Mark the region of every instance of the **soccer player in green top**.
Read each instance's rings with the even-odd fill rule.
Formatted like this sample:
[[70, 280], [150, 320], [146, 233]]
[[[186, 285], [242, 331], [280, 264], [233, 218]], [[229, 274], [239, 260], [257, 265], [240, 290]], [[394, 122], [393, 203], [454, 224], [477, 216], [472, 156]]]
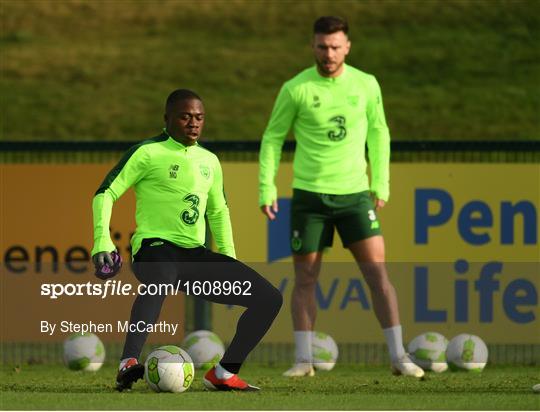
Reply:
[[[277, 192], [274, 180], [279, 164], [283, 142], [291, 127], [296, 141], [290, 233], [295, 272], [295, 281], [291, 302], [296, 350], [296, 363], [283, 375], [288, 376], [313, 376], [311, 338], [316, 316], [315, 288], [321, 265], [323, 249], [331, 245], [335, 226], [345, 247], [350, 250], [361, 270], [370, 289], [375, 313], [384, 333], [390, 354], [392, 371], [397, 374], [421, 377], [424, 373], [410, 359], [404, 350], [396, 294], [385, 267], [385, 249], [376, 212], [384, 206], [389, 197], [389, 162], [390, 140], [384, 114], [380, 88], [375, 77], [346, 64], [345, 59], [349, 52], [348, 25], [344, 19], [329, 16], [319, 18], [314, 25], [313, 49], [316, 64], [300, 73], [283, 85], [279, 93], [261, 143], [259, 182], [259, 204], [263, 213], [272, 221], [277, 217]], [[367, 141], [372, 181], [368, 180], [365, 150]]]
[[[270, 327], [282, 304], [282, 294], [264, 278], [247, 266], [236, 260], [229, 211], [224, 194], [222, 171], [218, 158], [197, 143], [203, 129], [205, 113], [203, 104], [199, 96], [190, 90], [179, 89], [169, 95], [165, 110], [165, 127], [160, 135], [133, 146], [105, 178], [93, 198], [94, 244], [92, 254], [98, 275], [106, 265], [113, 266], [114, 245], [108, 232], [113, 203], [130, 187], [134, 186], [136, 197], [136, 230], [131, 240], [135, 276], [144, 285], [171, 285], [185, 292], [194, 281], [210, 284], [211, 288], [204, 288], [199, 297], [218, 303], [244, 306], [246, 310], [239, 319], [235, 335], [220, 362], [205, 374], [204, 383], [208, 389], [250, 391], [259, 389], [238, 378], [237, 374], [243, 362]], [[144, 367], [138, 360], [148, 332], [130, 331], [127, 335], [117, 377], [117, 390], [131, 389], [132, 383], [143, 376]], [[136, 325], [154, 325], [158, 318], [166, 294], [153, 295], [140, 293], [134, 300], [129, 324]], [[206, 214], [219, 254], [204, 248]]]

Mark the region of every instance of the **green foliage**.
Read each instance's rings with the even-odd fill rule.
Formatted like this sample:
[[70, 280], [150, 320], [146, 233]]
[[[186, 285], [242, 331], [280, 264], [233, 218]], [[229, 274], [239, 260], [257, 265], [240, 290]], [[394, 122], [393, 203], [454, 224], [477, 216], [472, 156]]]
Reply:
[[446, 372], [441, 374], [428, 374], [425, 380], [392, 376], [388, 367], [363, 367], [351, 365], [338, 365], [330, 372], [320, 372], [312, 379], [291, 379], [282, 377], [281, 373], [288, 365], [264, 367], [251, 364], [242, 369], [241, 375], [254, 385], [261, 386], [263, 390], [259, 393], [210, 393], [204, 390], [201, 376], [196, 376], [191, 388], [182, 394], [153, 393], [142, 380], [136, 383], [131, 392], [118, 393], [114, 391], [115, 366], [106, 366], [95, 373], [72, 372], [60, 366], [32, 365], [13, 369], [6, 366], [0, 368], [0, 405], [2, 409], [55, 409], [86, 410], [90, 409], [111, 410], [176, 410], [180, 409], [259, 410], [274, 409], [297, 410], [344, 410], [359, 409], [376, 410], [380, 409], [419, 410], [530, 410], [538, 408], [538, 395], [532, 392], [531, 386], [538, 382], [537, 370], [532, 367], [489, 367], [481, 373], [471, 374]]
[[261, 1], [115, 1], [49, 0], [27, 1], [3, 0], [0, 4], [2, 30], [0, 35], [1, 63], [0, 93], [2, 97], [1, 139], [19, 140], [52, 139], [138, 140], [160, 133], [164, 101], [169, 92], [179, 87], [192, 88], [204, 98], [207, 112], [206, 136], [210, 139], [259, 139], [266, 125], [274, 99], [282, 83], [312, 63], [310, 42], [312, 21], [320, 15], [335, 14], [348, 16], [353, 47], [348, 61], [360, 69], [375, 74], [381, 83], [389, 125], [394, 139], [539, 139], [540, 85], [540, 2], [533, 0], [509, 0]]

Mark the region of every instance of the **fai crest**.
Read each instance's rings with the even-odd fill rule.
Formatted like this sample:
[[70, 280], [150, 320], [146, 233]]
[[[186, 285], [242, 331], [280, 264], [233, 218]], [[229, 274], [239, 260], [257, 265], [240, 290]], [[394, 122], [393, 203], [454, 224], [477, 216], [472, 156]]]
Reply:
[[208, 166], [204, 165], [199, 165], [200, 172], [202, 176], [206, 179], [209, 179], [210, 175], [210, 170]]

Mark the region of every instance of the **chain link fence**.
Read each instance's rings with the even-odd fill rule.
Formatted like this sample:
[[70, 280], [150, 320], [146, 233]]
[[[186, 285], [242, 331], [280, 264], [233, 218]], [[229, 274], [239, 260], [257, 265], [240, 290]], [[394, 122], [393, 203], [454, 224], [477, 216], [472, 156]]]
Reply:
[[[44, 364], [61, 364], [63, 360], [63, 344], [59, 342], [50, 343], [36, 342], [32, 343], [22, 342], [7, 343], [3, 342], [1, 348], [0, 358], [3, 365]], [[385, 344], [377, 343], [346, 343], [338, 345], [339, 349], [338, 363], [346, 365], [384, 365], [389, 364], [388, 351]], [[493, 365], [512, 365], [535, 366], [540, 365], [540, 345], [530, 344], [525, 345], [509, 344], [488, 345], [489, 355], [489, 363]], [[261, 343], [253, 350], [248, 359], [250, 363], [262, 365], [291, 364], [294, 360], [294, 345], [290, 343]], [[122, 354], [122, 343], [106, 343], [106, 364], [116, 365]], [[155, 348], [163, 344], [146, 344], [142, 354], [142, 359]]]
[[[391, 150], [393, 162], [459, 162], [482, 163], [540, 163], [540, 140], [526, 141], [393, 141]], [[117, 161], [123, 152], [139, 142], [124, 141], [120, 142], [107, 141], [95, 142], [90, 141], [70, 142], [38, 141], [5, 141], [0, 143], [0, 163], [108, 163]], [[202, 141], [201, 145], [218, 155], [222, 161], [257, 161], [260, 143], [256, 141]], [[282, 161], [292, 161], [295, 145], [294, 141], [286, 141], [283, 146]]]

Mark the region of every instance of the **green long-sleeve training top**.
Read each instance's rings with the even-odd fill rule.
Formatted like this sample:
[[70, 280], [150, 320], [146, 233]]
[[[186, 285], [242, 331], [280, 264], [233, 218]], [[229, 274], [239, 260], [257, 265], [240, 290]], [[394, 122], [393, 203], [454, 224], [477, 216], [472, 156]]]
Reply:
[[184, 248], [191, 248], [203, 246], [205, 242], [205, 212], [219, 252], [235, 258], [235, 253], [229, 211], [224, 194], [222, 170], [218, 158], [212, 153], [198, 145], [184, 146], [165, 133], [144, 141], [130, 148], [115, 167], [108, 173], [93, 199], [94, 246], [91, 255], [104, 251], [112, 251], [115, 247], [110, 237], [109, 228], [113, 204], [129, 187], [134, 186], [136, 197], [136, 230], [131, 240], [132, 254], [137, 254], [143, 238], [162, 238]]
[[[262, 139], [259, 160], [259, 205], [270, 205], [278, 197], [274, 180], [278, 169], [283, 143], [291, 127], [297, 143], [293, 166], [294, 175], [293, 188], [328, 194], [348, 194], [370, 190], [383, 200], [389, 200], [389, 175], [390, 137], [385, 118], [380, 89], [375, 77], [348, 65], [344, 65], [344, 71], [339, 77], [329, 78], [320, 75], [315, 66], [303, 71], [283, 85], [276, 100], [270, 119]], [[366, 141], [368, 147], [371, 172], [371, 186], [368, 180], [365, 151]]]

